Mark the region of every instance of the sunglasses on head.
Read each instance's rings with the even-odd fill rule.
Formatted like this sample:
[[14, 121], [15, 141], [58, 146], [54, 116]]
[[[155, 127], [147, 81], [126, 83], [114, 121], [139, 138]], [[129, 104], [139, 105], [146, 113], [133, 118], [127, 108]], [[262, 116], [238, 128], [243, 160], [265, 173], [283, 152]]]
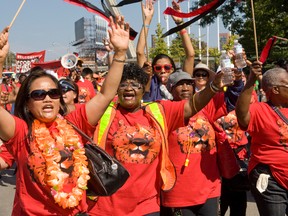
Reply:
[[31, 98], [36, 101], [44, 100], [45, 99], [47, 95], [52, 99], [59, 99], [61, 95], [60, 90], [58, 89], [51, 89], [47, 91], [43, 90], [35, 90], [31, 92], [28, 96], [30, 98]]
[[208, 77], [208, 73], [197, 73], [196, 72], [195, 77]]
[[155, 72], [161, 72], [163, 68], [165, 71], [165, 72], [169, 72], [172, 68], [172, 65], [170, 64], [166, 64], [162, 65], [156, 64], [158, 65], [154, 65], [153, 68]]
[[65, 93], [69, 91], [74, 91], [75, 92], [76, 91], [73, 85], [70, 83], [64, 80], [62, 81], [59, 82], [59, 83], [61, 87], [62, 93]]

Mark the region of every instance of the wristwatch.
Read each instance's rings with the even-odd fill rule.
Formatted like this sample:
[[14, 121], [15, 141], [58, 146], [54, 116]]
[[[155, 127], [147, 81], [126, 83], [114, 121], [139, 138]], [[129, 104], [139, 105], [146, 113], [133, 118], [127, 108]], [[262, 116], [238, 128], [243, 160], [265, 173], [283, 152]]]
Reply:
[[3, 78], [0, 78], [0, 84], [2, 84], [3, 80]]

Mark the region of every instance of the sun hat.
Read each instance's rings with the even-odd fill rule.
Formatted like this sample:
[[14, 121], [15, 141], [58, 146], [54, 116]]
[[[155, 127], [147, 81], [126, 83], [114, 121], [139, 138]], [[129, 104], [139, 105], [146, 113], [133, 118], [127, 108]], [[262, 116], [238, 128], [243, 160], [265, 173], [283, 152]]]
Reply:
[[204, 71], [208, 72], [209, 76], [209, 81], [212, 81], [214, 79], [215, 73], [214, 71], [210, 70], [208, 66], [207, 65], [200, 62], [200, 63], [197, 64], [194, 68], [193, 73], [193, 77], [195, 76], [196, 72], [200, 70], [204, 70]]
[[177, 69], [176, 71], [171, 74], [170, 75], [168, 79], [167, 85], [166, 86], [169, 92], [171, 92], [172, 89], [179, 81], [184, 80], [191, 80], [191, 81], [195, 79], [191, 77], [189, 73], [185, 72], [180, 69]]

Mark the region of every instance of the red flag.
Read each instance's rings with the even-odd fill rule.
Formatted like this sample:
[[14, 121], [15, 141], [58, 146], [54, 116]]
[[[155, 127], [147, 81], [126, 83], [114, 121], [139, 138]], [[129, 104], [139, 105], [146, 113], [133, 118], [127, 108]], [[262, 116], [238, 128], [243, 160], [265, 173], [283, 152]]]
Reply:
[[81, 7], [85, 8], [86, 10], [92, 13], [96, 13], [97, 14], [103, 18], [108, 22], [109, 22], [109, 14], [106, 13], [94, 5], [89, 2], [88, 2], [84, 0], [64, 0], [65, 2]]
[[126, 5], [134, 3], [140, 2], [143, 0], [123, 0], [116, 5], [114, 6], [116, 7], [120, 7], [124, 5]]
[[67, 76], [69, 71], [68, 71], [64, 68], [63, 67], [61, 64], [61, 60], [55, 60], [51, 61], [44, 62], [38, 63], [40, 62], [36, 63], [36, 62], [31, 64], [31, 68], [38, 66], [46, 70], [52, 70], [57, 73], [59, 78], [62, 77], [63, 77]]
[[[94, 13], [100, 16], [106, 20], [108, 22], [110, 22], [109, 17], [110, 16], [114, 17], [112, 13], [105, 7], [106, 10], [104, 11], [100, 9], [94, 5], [89, 2], [85, 0], [64, 0], [65, 2], [81, 7], [85, 8], [88, 11], [92, 13]], [[129, 36], [130, 40], [134, 40], [138, 33], [133, 29], [130, 26]], [[103, 0], [102, 2], [102, 6], [105, 6]]]
[[274, 45], [276, 42], [277, 38], [274, 36], [270, 38], [269, 39], [263, 49], [261, 53], [260, 58], [259, 60], [263, 63], [265, 62], [270, 53], [271, 49]]
[[195, 10], [188, 13], [181, 12], [177, 11], [170, 7], [167, 7], [163, 13], [169, 15], [171, 15], [183, 18], [190, 18], [190, 17], [198, 15], [205, 12], [209, 10], [220, 1], [218, 0], [214, 0], [214, 1], [199, 8]]

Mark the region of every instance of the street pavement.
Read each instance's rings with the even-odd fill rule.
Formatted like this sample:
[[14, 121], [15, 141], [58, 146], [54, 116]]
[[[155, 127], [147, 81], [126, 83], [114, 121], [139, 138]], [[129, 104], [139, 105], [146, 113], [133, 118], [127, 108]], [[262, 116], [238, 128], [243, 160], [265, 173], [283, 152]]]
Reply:
[[[0, 216], [10, 216], [12, 211], [15, 189], [15, 185], [16, 183], [14, 173], [14, 167], [11, 168], [0, 172]], [[246, 215], [249, 216], [259, 216], [259, 214], [254, 200], [250, 193], [248, 193], [248, 201]], [[225, 216], [229, 216], [229, 211], [228, 211]]]

